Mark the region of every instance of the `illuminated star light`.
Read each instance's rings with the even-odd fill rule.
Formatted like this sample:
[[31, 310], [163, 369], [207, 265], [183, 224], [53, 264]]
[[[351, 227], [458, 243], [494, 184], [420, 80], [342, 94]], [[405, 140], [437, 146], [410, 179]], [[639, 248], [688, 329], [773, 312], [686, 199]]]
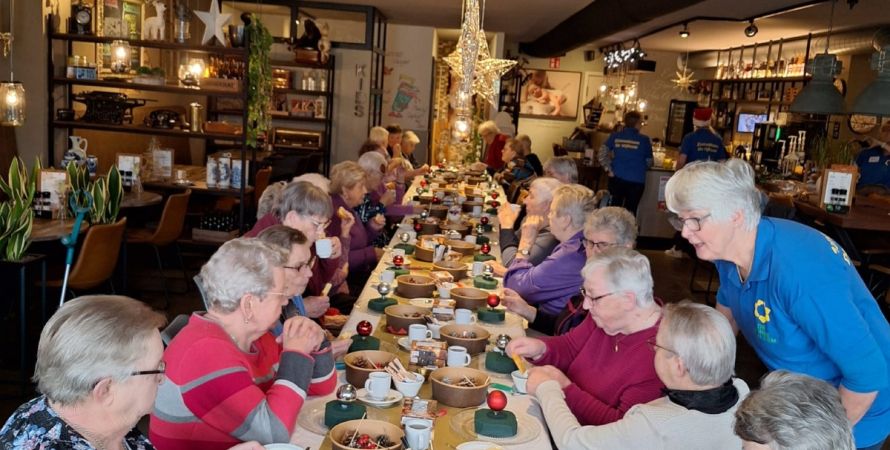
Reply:
[[685, 68], [681, 71], [676, 71], [677, 78], [670, 80], [674, 82], [676, 87], [680, 89], [688, 89], [697, 82], [696, 81], [693, 77], [694, 77], [694, 72], [689, 71]]
[[[484, 30], [480, 29], [477, 34], [476, 39], [478, 46], [478, 54], [473, 73], [472, 93], [479, 95], [494, 105], [497, 94], [496, 86], [501, 77], [515, 65], [516, 61], [504, 59], [491, 58], [490, 52]], [[457, 77], [462, 78], [461, 72], [454, 68], [459, 66], [463, 54], [462, 47], [459, 41], [457, 49], [444, 59]]]

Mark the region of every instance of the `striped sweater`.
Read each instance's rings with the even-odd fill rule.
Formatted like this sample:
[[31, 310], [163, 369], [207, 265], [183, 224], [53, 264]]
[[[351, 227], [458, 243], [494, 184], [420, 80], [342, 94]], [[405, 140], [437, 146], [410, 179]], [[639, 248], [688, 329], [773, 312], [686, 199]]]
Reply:
[[221, 327], [195, 313], [163, 354], [166, 367], [165, 381], [160, 385], [150, 423], [150, 439], [158, 450], [223, 450], [243, 441], [256, 440], [263, 444], [288, 442], [296, 424], [298, 414], [307, 396], [328, 394], [336, 387], [336, 373], [329, 345], [326, 341], [321, 350], [311, 355], [282, 350], [269, 332], [253, 343], [252, 352], [246, 353], [237, 348]]

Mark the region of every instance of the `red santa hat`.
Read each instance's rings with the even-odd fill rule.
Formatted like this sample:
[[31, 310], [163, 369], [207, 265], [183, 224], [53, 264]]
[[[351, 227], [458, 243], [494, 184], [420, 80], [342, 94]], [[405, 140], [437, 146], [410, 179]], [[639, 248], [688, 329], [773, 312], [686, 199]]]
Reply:
[[693, 115], [693, 123], [695, 127], [706, 127], [710, 125], [710, 120], [713, 112], [713, 108], [695, 108]]

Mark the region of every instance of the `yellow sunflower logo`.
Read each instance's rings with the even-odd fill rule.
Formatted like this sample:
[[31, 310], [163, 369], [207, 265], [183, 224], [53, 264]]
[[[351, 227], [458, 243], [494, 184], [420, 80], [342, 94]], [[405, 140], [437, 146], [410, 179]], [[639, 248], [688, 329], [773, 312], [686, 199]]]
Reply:
[[767, 307], [765, 301], [759, 298], [754, 305], [754, 314], [757, 319], [763, 324], [767, 323], [770, 319], [769, 316], [771, 309]]

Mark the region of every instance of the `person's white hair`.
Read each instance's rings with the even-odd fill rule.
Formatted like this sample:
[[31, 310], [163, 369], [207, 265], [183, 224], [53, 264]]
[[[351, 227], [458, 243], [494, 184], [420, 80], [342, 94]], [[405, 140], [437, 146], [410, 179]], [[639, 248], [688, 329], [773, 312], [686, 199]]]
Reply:
[[288, 252], [256, 239], [246, 238], [229, 240], [221, 246], [202, 267], [199, 274], [202, 280], [206, 302], [210, 308], [226, 313], [234, 312], [239, 306], [242, 297], [249, 294], [262, 298], [274, 286], [273, 268], [282, 267], [286, 264]]
[[558, 156], [550, 158], [544, 167], [545, 172], [552, 172], [561, 176], [569, 183], [578, 183], [578, 170], [577, 165], [573, 158], [566, 156]]
[[365, 182], [367, 177], [365, 170], [355, 161], [343, 161], [333, 166], [331, 170], [331, 183], [329, 189], [331, 194], [343, 194], [344, 190], [353, 188], [357, 184]]
[[483, 122], [478, 126], [477, 131], [479, 135], [488, 134], [496, 134], [500, 133], [500, 129], [494, 121], [489, 120]]
[[274, 211], [279, 219], [283, 221], [289, 212], [294, 212], [298, 215], [304, 217], [320, 217], [329, 218], [333, 213], [333, 208], [331, 199], [327, 192], [315, 184], [308, 181], [294, 181], [286, 185], [279, 196], [279, 199]]
[[751, 230], [757, 227], [761, 216], [761, 195], [754, 183], [754, 172], [750, 165], [741, 159], [733, 158], [724, 162], [706, 161], [697, 161], [685, 166], [674, 174], [668, 181], [665, 188], [665, 198], [668, 209], [676, 214], [696, 210], [707, 211], [716, 222], [727, 222], [738, 211], [744, 215], [746, 229]]
[[681, 358], [692, 382], [700, 386], [717, 386], [726, 383], [733, 375], [736, 351], [736, 338], [731, 326], [725, 316], [710, 306], [684, 301], [665, 305], [660, 328], [664, 330], [664, 347], [674, 352], [669, 357], [676, 355]]
[[329, 193], [330, 180], [326, 177], [318, 173], [308, 173], [295, 177], [291, 180], [294, 182], [299, 181], [304, 181], [308, 182], [321, 189], [326, 193]]
[[563, 185], [556, 189], [550, 208], [554, 215], [558, 217], [569, 216], [573, 227], [579, 228], [583, 228], [585, 221], [585, 217], [588, 211], [592, 210], [595, 205], [593, 203], [594, 195], [593, 191], [586, 187], [576, 184]]
[[275, 208], [279, 201], [280, 195], [287, 183], [283, 181], [278, 181], [280, 182], [271, 183], [263, 192], [258, 202], [256, 217], [259, 219], [268, 214], [274, 212]]
[[735, 413], [734, 432], [741, 440], [766, 445], [772, 450], [815, 449], [852, 450], [856, 448], [848, 419], [837, 388], [821, 380], [806, 375], [780, 370], [769, 373], [762, 381], [760, 389], [749, 394], [741, 403]]
[[547, 201], [552, 201], [552, 200], [557, 189], [564, 184], [555, 178], [545, 177], [538, 177], [529, 184], [529, 189], [536, 189], [536, 197], [539, 197]]
[[606, 283], [610, 286], [603, 288], [608, 291], [619, 292], [629, 292], [634, 293], [637, 307], [642, 308], [650, 306], [654, 303], [653, 282], [649, 260], [645, 256], [634, 250], [618, 246], [608, 248], [589, 259], [581, 271], [582, 277], [586, 279], [590, 277], [595, 270], [603, 269]]
[[375, 126], [370, 129], [368, 139], [374, 142], [383, 147], [387, 147], [389, 132], [383, 127], [379, 126]]
[[120, 381], [130, 376], [140, 358], [146, 353], [151, 336], [166, 324], [166, 318], [143, 303], [128, 297], [107, 295], [79, 297], [66, 303], [54, 313], [42, 330], [38, 346], [34, 378], [38, 390], [50, 400], [63, 405], [75, 404], [87, 398], [98, 381], [109, 377], [116, 381]]
[[597, 209], [588, 214], [585, 222], [584, 229], [585, 234], [591, 234], [597, 232], [606, 232], [612, 234], [616, 240], [615, 244], [620, 245], [634, 247], [636, 242], [637, 234], [637, 226], [635, 218], [627, 209], [620, 207], [613, 207], [612, 206]]
[[411, 143], [415, 145], [420, 144], [420, 139], [413, 131], [409, 130], [403, 133], [402, 138], [402, 142], [405, 143]]
[[360, 156], [358, 160], [358, 165], [370, 176], [382, 176], [387, 165], [386, 158], [381, 154], [377, 152], [369, 152]]

